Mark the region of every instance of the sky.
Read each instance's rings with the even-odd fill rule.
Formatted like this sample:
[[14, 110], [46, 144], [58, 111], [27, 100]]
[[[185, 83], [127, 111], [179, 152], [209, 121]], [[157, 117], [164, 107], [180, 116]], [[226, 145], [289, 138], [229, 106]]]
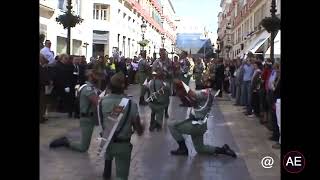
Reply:
[[221, 10], [220, 5], [221, 0], [171, 0], [171, 1], [173, 5], [177, 16], [184, 19], [186, 18], [189, 19], [189, 18], [195, 20], [200, 23], [205, 24], [208, 30], [213, 32], [213, 36], [217, 37], [218, 19], [218, 14]]

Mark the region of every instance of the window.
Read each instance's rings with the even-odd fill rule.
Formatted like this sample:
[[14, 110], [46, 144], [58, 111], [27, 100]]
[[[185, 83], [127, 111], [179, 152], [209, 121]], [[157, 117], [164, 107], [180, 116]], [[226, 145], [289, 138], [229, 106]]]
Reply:
[[80, 0], [75, 0], [72, 2], [73, 10], [74, 10], [76, 15], [80, 15], [80, 8], [81, 8], [80, 4]]
[[63, 11], [67, 10], [66, 7], [67, 3], [66, 5], [67, 1], [68, 0], [58, 0], [58, 9], [63, 10]]
[[103, 20], [107, 21], [105, 20], [109, 21], [110, 20], [108, 15], [109, 15], [110, 8], [109, 8], [110, 6], [109, 5], [101, 4], [94, 4], [93, 17], [93, 19], [99, 20]]

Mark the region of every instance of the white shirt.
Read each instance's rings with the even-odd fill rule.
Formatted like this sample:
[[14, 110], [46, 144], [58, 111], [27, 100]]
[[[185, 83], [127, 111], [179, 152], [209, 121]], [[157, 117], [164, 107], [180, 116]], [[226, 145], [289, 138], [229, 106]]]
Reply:
[[41, 54], [45, 56], [45, 58], [50, 62], [47, 64], [50, 64], [54, 62], [55, 61], [54, 56], [55, 55], [51, 52], [50, 48], [46, 47], [45, 47], [41, 49], [40, 52]]

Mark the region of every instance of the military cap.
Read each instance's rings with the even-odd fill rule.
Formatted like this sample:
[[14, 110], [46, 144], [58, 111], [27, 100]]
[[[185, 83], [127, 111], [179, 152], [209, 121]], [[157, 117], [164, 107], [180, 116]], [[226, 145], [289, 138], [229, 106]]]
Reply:
[[125, 77], [124, 75], [121, 71], [117, 73], [112, 76], [110, 82], [111, 80], [111, 85], [114, 87], [118, 88], [122, 88], [124, 86], [122, 86], [125, 82]]

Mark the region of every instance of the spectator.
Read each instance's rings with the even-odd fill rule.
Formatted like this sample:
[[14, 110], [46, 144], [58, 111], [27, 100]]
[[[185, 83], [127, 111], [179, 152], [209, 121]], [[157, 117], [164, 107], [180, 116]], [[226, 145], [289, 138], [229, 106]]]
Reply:
[[222, 97], [222, 93], [223, 89], [222, 88], [223, 82], [225, 77], [224, 70], [223, 60], [221, 58], [220, 60], [219, 58], [218, 63], [216, 67], [215, 76], [216, 78], [217, 90], [220, 90], [220, 92], [218, 96], [218, 97]]
[[242, 93], [241, 95], [243, 99], [244, 103], [246, 107], [246, 110], [245, 115], [251, 115], [252, 113], [251, 96], [251, 81], [253, 73], [253, 69], [254, 69], [252, 64], [253, 62], [253, 57], [249, 55], [248, 54], [247, 60], [246, 58], [245, 63], [243, 67], [244, 69], [243, 82], [241, 91]]
[[[256, 61], [254, 64], [254, 73], [252, 77], [251, 85], [252, 97], [252, 105], [254, 113], [258, 118], [260, 115], [260, 95], [262, 84], [261, 75], [261, 71], [260, 66], [261, 68], [261, 63], [260, 61]], [[249, 115], [249, 117], [253, 117], [253, 115]]]
[[236, 94], [236, 101], [235, 105], [238, 106], [243, 106], [244, 104], [243, 98], [241, 98], [242, 90], [243, 92], [242, 88], [243, 80], [244, 70], [243, 65], [244, 67], [244, 62], [242, 63], [240, 59], [237, 59], [237, 69], [235, 74], [235, 78]]
[[230, 88], [231, 73], [230, 72], [230, 65], [229, 61], [226, 61], [224, 67], [224, 75], [223, 88], [225, 92], [229, 94], [230, 92], [229, 88]]
[[87, 65], [86, 57], [85, 56], [81, 56], [80, 65], [85, 66]]
[[264, 70], [263, 68], [262, 76], [263, 88], [261, 94], [262, 97], [261, 98], [263, 102], [262, 101], [263, 113], [263, 119], [261, 119], [260, 123], [263, 124], [269, 122], [270, 117], [270, 113], [269, 113], [271, 108], [269, 104], [267, 99], [269, 99], [268, 96], [268, 80], [270, 76], [272, 68], [272, 63], [270, 59], [267, 59], [264, 65]]
[[39, 44], [40, 52], [42, 48], [43, 49], [45, 47], [43, 43], [45, 39], [45, 35], [44, 34], [40, 34], [39, 36], [39, 40], [40, 46]]
[[277, 124], [279, 129], [279, 141], [275, 144], [272, 147], [272, 148], [279, 149], [281, 144], [281, 108], [280, 87], [280, 68], [279, 66], [279, 71], [277, 72], [278, 76], [276, 81], [275, 84], [274, 96], [275, 108], [277, 120]]
[[235, 78], [236, 65], [236, 61], [234, 58], [229, 67], [230, 69], [230, 87], [231, 97], [234, 98], [236, 97], [236, 93]]
[[39, 117], [40, 123], [43, 123], [48, 120], [48, 119], [44, 117], [47, 105], [46, 90], [46, 86], [50, 85], [49, 84], [49, 76], [48, 71], [46, 65], [48, 62], [48, 60], [41, 54], [40, 53], [39, 60], [39, 68], [40, 82], [39, 80], [40, 88], [40, 104]]
[[[274, 96], [275, 88], [277, 84], [279, 77], [280, 79], [279, 72], [279, 65], [278, 63], [274, 63], [273, 70], [272, 68], [271, 74], [268, 81], [268, 100], [270, 107], [274, 107]], [[271, 108], [270, 112], [271, 116], [271, 118], [269, 122], [269, 127], [272, 131], [273, 133], [271, 137], [269, 139], [273, 141], [278, 141], [280, 136], [279, 131], [279, 129], [277, 125], [277, 120], [276, 115], [275, 108]]]
[[72, 117], [73, 107], [74, 90], [75, 84], [73, 78], [73, 68], [72, 63], [70, 60], [69, 56], [63, 53], [60, 57], [60, 61], [58, 61], [55, 68], [54, 87], [57, 93], [58, 99], [58, 111], [61, 112], [66, 112], [68, 113], [68, 117], [71, 118]]
[[40, 53], [44, 55], [44, 56], [49, 62], [49, 64], [54, 63], [54, 55], [53, 51], [50, 50], [51, 46], [51, 42], [50, 40], [46, 40], [45, 43], [45, 47], [40, 50]]
[[126, 64], [125, 59], [124, 57], [121, 57], [120, 60], [116, 65], [116, 73], [120, 71], [124, 74], [126, 78], [125, 79], [126, 89], [128, 85], [128, 72]]
[[132, 77], [131, 82], [134, 84], [136, 84], [136, 73], [138, 69], [138, 64], [137, 60], [131, 60], [132, 73]]

